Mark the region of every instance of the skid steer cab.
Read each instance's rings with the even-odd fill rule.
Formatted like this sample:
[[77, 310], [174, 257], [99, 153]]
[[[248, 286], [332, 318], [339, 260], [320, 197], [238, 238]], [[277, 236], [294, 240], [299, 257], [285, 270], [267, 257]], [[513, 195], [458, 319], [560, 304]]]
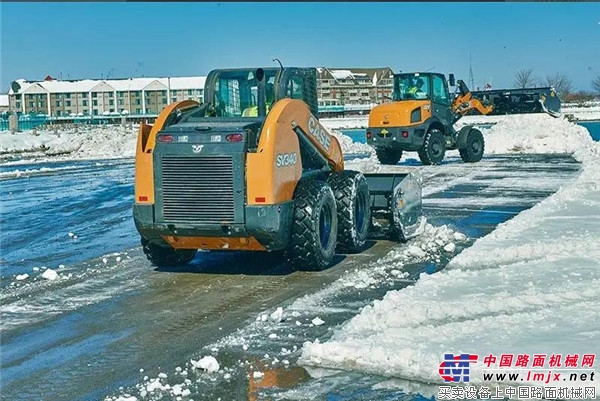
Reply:
[[421, 211], [421, 186], [412, 171], [395, 174], [367, 174], [346, 170], [340, 143], [319, 123], [317, 108], [316, 68], [255, 68], [212, 70], [207, 77], [203, 105], [191, 100], [174, 103], [164, 109], [153, 125], [142, 124], [139, 129], [136, 153], [134, 219], [146, 255], [153, 264], [161, 266], [184, 264], [192, 260], [198, 249], [215, 250], [283, 251], [290, 263], [300, 269], [319, 270], [331, 264], [335, 251], [349, 253], [362, 251], [375, 219], [383, 222], [388, 234], [399, 240], [406, 240], [419, 233], [424, 223]]

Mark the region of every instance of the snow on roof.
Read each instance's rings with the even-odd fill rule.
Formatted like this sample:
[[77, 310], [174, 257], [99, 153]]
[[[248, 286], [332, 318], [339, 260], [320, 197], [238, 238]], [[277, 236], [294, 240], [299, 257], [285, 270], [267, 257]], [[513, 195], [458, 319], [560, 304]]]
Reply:
[[353, 75], [351, 71], [349, 70], [330, 70], [332, 76], [336, 79], [352, 79], [353, 77]]
[[87, 80], [75, 81], [58, 81], [60, 80], [52, 81], [46, 81], [38, 82], [38, 84], [51, 93], [63, 93], [84, 92], [88, 92], [101, 81], [95, 80], [85, 79]]
[[204, 88], [206, 77], [200, 76], [195, 77], [170, 77], [170, 89], [174, 90], [191, 89]]
[[[144, 78], [135, 78], [115, 80], [106, 80], [105, 82], [110, 85], [118, 91], [139, 91], [143, 90], [150, 85], [156, 81], [160, 81], [158, 82], [161, 83], [162, 78], [142, 77]], [[164, 82], [164, 89], [166, 89], [166, 82]]]
[[[20, 86], [19, 93], [21, 93], [34, 83], [33, 82], [29, 82], [24, 79], [18, 79], [14, 82], [17, 82]], [[12, 84], [11, 87], [9, 91], [9, 95], [11, 95], [15, 93], [12, 88]]]
[[[170, 84], [171, 89], [175, 90], [184, 89], [199, 89], [204, 88], [206, 77], [199, 76], [193, 77], [182, 77], [160, 78], [150, 77], [123, 79], [105, 80], [93, 80], [89, 79], [76, 81], [63, 81], [57, 80], [32, 82], [22, 79], [16, 80], [20, 86], [18, 93], [23, 93], [32, 86], [37, 84], [37, 86], [50, 93], [68, 93], [98, 91], [131, 91], [154, 90], [166, 90]], [[8, 94], [14, 94], [12, 86]]]
[[0, 95], [0, 107], [8, 107], [9, 105], [9, 96], [7, 95]]

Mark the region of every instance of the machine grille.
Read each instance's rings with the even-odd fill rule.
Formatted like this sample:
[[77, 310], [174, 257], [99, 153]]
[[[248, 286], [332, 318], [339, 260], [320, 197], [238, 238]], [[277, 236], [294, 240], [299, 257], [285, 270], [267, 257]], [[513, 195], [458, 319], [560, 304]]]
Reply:
[[163, 215], [165, 222], [179, 222], [220, 224], [226, 222], [230, 223], [234, 221], [234, 184], [233, 161], [231, 157], [225, 156], [199, 156], [189, 157], [162, 155], [162, 164]]

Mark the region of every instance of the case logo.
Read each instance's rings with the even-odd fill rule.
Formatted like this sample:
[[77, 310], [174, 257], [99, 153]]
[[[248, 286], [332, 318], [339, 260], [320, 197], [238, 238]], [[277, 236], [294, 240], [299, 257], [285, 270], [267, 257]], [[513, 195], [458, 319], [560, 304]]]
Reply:
[[308, 129], [310, 134], [317, 139], [318, 142], [327, 150], [329, 150], [331, 139], [330, 135], [327, 132], [317, 121], [312, 114], [308, 121]]
[[194, 153], [200, 153], [202, 150], [204, 146], [205, 145], [192, 145], [192, 149]]

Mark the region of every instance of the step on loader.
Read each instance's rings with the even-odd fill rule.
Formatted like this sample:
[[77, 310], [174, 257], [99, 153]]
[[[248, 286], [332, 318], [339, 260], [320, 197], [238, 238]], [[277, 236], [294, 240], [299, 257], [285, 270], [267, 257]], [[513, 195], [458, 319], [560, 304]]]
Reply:
[[153, 125], [140, 124], [136, 151], [134, 220], [146, 255], [154, 265], [163, 266], [186, 264], [193, 259], [198, 250], [283, 251], [288, 262], [301, 270], [320, 270], [331, 264], [335, 253], [354, 253], [363, 251], [368, 236], [382, 223], [388, 235], [403, 241], [419, 234], [424, 225], [421, 209], [421, 186], [414, 171], [391, 174], [365, 174], [345, 169], [341, 145], [319, 122], [315, 68], [287, 68], [227, 69], [212, 70], [207, 76], [203, 103], [187, 100], [171, 104], [162, 111]]
[[[454, 75], [450, 73], [448, 82], [443, 74], [430, 72], [394, 73], [392, 102], [379, 105], [370, 110], [368, 128], [366, 133], [367, 143], [375, 149], [378, 159], [383, 164], [396, 165], [405, 151], [417, 151], [422, 164], [433, 165], [442, 163], [446, 149], [458, 149], [463, 162], [477, 162], [481, 160], [485, 146], [482, 133], [472, 125], [465, 126], [457, 131], [453, 125], [465, 115], [511, 114], [543, 111], [555, 117], [560, 111], [560, 101], [552, 88], [545, 88], [504, 91], [471, 92], [462, 80], [455, 82]], [[449, 86], [456, 87], [453, 95], [449, 91]]]

